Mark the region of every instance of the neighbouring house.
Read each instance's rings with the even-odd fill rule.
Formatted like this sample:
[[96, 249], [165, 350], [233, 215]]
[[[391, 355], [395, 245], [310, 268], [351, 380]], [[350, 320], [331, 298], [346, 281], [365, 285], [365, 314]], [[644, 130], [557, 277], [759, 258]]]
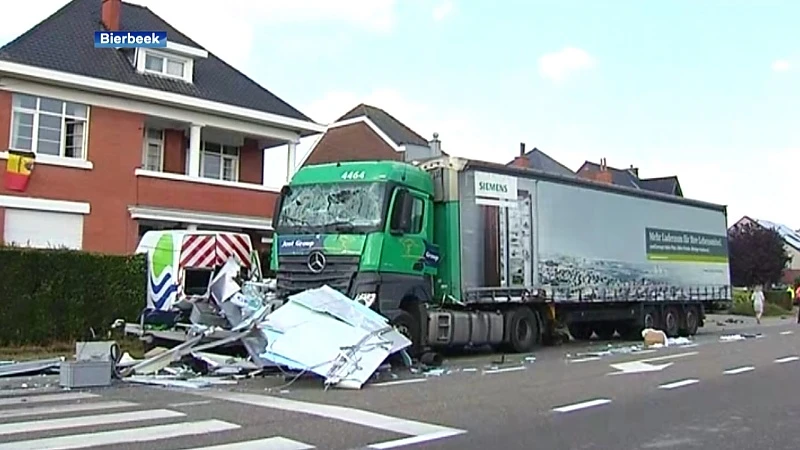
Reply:
[[430, 142], [384, 110], [370, 105], [359, 104], [327, 127], [325, 133], [315, 142], [307, 153], [301, 165], [309, 165], [340, 161], [387, 160], [411, 161], [441, 155], [441, 143], [436, 133]]
[[744, 216], [730, 227], [731, 228], [746, 224], [750, 224], [774, 230], [780, 234], [784, 241], [784, 247], [787, 253], [791, 258], [787, 266], [784, 270], [782, 281], [790, 284], [794, 282], [795, 278], [800, 277], [800, 233], [785, 225], [767, 220], [752, 218], [748, 216]]
[[575, 172], [548, 155], [544, 152], [536, 148], [528, 152], [525, 151], [525, 143], [520, 143], [520, 155], [515, 158], [512, 162], [508, 163], [509, 166], [513, 166], [524, 167], [556, 175], [572, 177], [576, 176]]
[[635, 189], [639, 189], [644, 190], [683, 197], [683, 193], [679, 182], [677, 176], [673, 176], [653, 178], [640, 178], [638, 168], [631, 166], [627, 169], [620, 169], [608, 166], [604, 157], [599, 164], [587, 161], [578, 169], [577, 174], [581, 178], [604, 182]]
[[[288, 151], [289, 176], [294, 168], [296, 143], [303, 137], [321, 133], [325, 128], [211, 53], [146, 8], [116, 0], [73, 0], [0, 50], [0, 170], [21, 151], [31, 152], [36, 158], [26, 189], [9, 189], [3, 179], [10, 175], [0, 171], [0, 242], [39, 247], [60, 246], [91, 251], [123, 254], [133, 251], [141, 235], [149, 229], [181, 228], [247, 231], [264, 252], [271, 241], [273, 204], [285, 179], [272, 179], [264, 174], [278, 151]], [[155, 49], [95, 49], [94, 31], [167, 31], [168, 47]]]

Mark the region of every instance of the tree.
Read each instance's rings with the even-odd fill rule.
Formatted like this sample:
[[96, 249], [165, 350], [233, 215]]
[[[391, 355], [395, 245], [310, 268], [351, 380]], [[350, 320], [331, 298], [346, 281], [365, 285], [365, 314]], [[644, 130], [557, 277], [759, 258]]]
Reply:
[[732, 227], [728, 233], [728, 245], [731, 281], [734, 286], [753, 286], [758, 284], [769, 285], [780, 281], [784, 269], [791, 258], [785, 250], [783, 237], [775, 230], [753, 223], [745, 223]]

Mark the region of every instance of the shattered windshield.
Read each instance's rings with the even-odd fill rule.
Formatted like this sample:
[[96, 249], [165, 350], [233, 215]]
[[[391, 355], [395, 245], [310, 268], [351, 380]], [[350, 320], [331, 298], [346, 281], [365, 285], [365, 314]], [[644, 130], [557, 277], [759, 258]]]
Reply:
[[385, 183], [335, 183], [327, 184], [293, 186], [283, 201], [277, 228], [294, 232], [364, 232], [379, 228], [383, 223], [385, 197], [388, 187]]

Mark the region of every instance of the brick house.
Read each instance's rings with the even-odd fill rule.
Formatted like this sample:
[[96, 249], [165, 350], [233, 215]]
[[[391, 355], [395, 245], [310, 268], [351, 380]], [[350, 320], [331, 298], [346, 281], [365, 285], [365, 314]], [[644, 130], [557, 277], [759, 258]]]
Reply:
[[582, 178], [614, 184], [631, 188], [644, 190], [683, 197], [683, 193], [679, 182], [677, 176], [673, 176], [653, 178], [639, 178], [638, 168], [632, 166], [627, 169], [620, 169], [608, 166], [604, 157], [599, 164], [587, 161], [577, 170], [577, 175]]
[[323, 135], [315, 142], [307, 153], [300, 165], [310, 165], [330, 162], [368, 160], [406, 160], [410, 161], [441, 153], [441, 144], [436, 133], [430, 142], [384, 110], [370, 105], [360, 104], [329, 125]]
[[[323, 132], [324, 128], [206, 50], [146, 8], [113, 0], [74, 0], [0, 50], [0, 242], [34, 246], [60, 246], [109, 253], [131, 253], [145, 230], [177, 227], [245, 231], [265, 246], [270, 242], [272, 206], [285, 179], [269, 179], [264, 173], [276, 151], [289, 151], [289, 173], [294, 168], [296, 143], [302, 138]], [[155, 49], [94, 49], [94, 31], [167, 31], [168, 47]], [[26, 191], [15, 191], [3, 187], [8, 150], [35, 153], [35, 163]]]

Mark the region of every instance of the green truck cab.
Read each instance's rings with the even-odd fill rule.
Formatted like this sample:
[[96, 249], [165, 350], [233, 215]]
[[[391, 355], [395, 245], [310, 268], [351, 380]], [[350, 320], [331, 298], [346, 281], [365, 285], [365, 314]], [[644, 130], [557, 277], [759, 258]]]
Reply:
[[392, 161], [374, 161], [317, 165], [300, 169], [282, 191], [273, 216], [275, 236], [271, 257], [271, 267], [276, 272], [278, 295], [289, 295], [326, 284], [377, 310], [392, 321], [409, 336], [417, 347], [424, 345], [422, 324], [427, 322], [426, 304], [432, 302], [436, 289], [435, 282], [439, 277], [440, 250], [434, 228], [436, 209], [433, 202], [434, 189], [430, 174], [410, 164]]

